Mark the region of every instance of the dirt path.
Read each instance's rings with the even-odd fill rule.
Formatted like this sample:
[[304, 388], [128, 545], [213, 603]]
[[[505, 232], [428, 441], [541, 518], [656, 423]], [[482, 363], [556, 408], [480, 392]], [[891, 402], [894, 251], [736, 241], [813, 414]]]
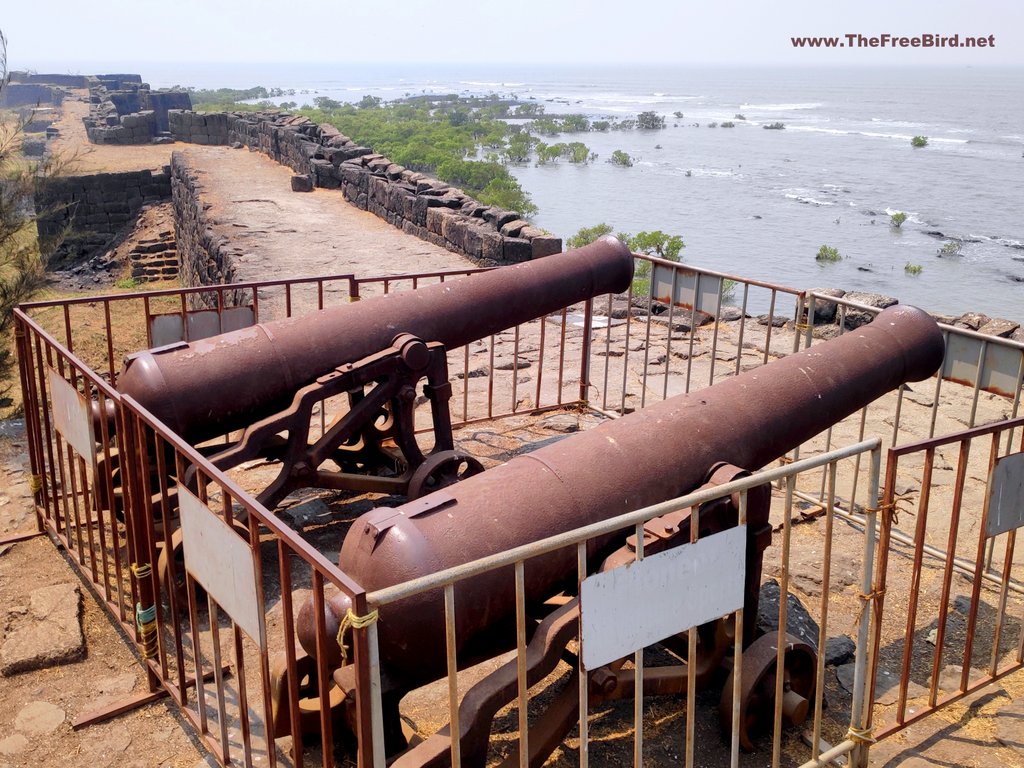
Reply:
[[362, 276], [456, 269], [473, 267], [467, 259], [406, 234], [372, 214], [347, 203], [339, 190], [317, 189], [308, 194], [290, 191], [291, 170], [258, 152], [222, 147], [188, 147], [183, 150], [204, 188], [203, 198], [215, 230], [227, 237], [232, 244], [246, 248], [246, 255], [235, 261], [239, 281], [268, 280], [288, 277], [350, 273]]

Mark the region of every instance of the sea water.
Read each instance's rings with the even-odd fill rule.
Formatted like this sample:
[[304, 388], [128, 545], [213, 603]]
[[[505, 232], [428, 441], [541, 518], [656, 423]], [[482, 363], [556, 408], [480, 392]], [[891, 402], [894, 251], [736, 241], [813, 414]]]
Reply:
[[[514, 165], [511, 170], [540, 209], [534, 223], [564, 237], [601, 221], [624, 233], [658, 229], [685, 239], [684, 262], [802, 289], [833, 287], [886, 294], [933, 311], [952, 315], [974, 310], [1024, 323], [1024, 69], [966, 68], [724, 68], [387, 65], [278, 65], [186, 68], [163, 65], [144, 74], [154, 86], [245, 87], [256, 85], [297, 89], [283, 100], [311, 103], [317, 95], [352, 102], [369, 93], [387, 99], [422, 93], [498, 94], [541, 103], [549, 115], [583, 113], [592, 119], [632, 117], [649, 109], [667, 118], [665, 130], [570, 134], [545, 141], [584, 141], [599, 157], [591, 164]], [[821, 244], [838, 248], [843, 260], [824, 265], [814, 259]], [[632, 168], [605, 162], [617, 148], [634, 157]], [[901, 210], [909, 217], [900, 230], [890, 226], [890, 215]], [[957, 256], [939, 256], [944, 242], [960, 242]], [[911, 138], [926, 135], [928, 146], [914, 149]], [[765, 124], [783, 122], [784, 130], [765, 130]], [[909, 274], [907, 264], [921, 266], [920, 274]], [[734, 121], [733, 129], [709, 126]]]

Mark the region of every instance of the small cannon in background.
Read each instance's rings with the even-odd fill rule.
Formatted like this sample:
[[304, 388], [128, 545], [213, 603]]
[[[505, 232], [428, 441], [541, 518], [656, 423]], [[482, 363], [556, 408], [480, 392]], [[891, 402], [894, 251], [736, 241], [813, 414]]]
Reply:
[[[900, 305], [881, 312], [870, 325], [695, 393], [675, 397], [526, 455], [398, 508], [375, 509], [354, 521], [338, 556], [340, 567], [369, 593], [682, 495], [707, 482], [719, 483], [768, 464], [903, 383], [924, 379], [938, 370], [945, 349], [937, 324], [921, 310]], [[404, 749], [397, 704], [406, 693], [447, 675], [443, 596], [437, 589], [381, 607], [378, 631], [388, 752]], [[455, 631], [459, 669], [514, 648], [515, 591], [511, 566], [480, 575], [455, 587]], [[516, 696], [514, 664], [472, 687], [460, 702], [462, 756], [467, 765], [482, 765], [493, 712]], [[527, 675], [531, 685], [551, 670], [576, 632], [578, 608], [572, 600], [547, 614], [538, 615], [529, 650], [541, 648]], [[575, 584], [576, 552], [572, 547], [528, 560], [525, 565], [526, 601], [534, 609]], [[766, 547], [767, 497], [753, 493], [748, 529], [746, 607], [756, 613], [762, 553]], [[814, 683], [814, 650], [804, 645], [787, 656], [787, 669], [803, 686], [784, 706], [793, 722], [805, 718]], [[632, 560], [626, 533], [590, 542], [587, 553], [590, 572]], [[444, 765], [450, 739], [443, 732], [406, 751], [394, 765]], [[688, 542], [688, 514], [655, 522], [647, 552]], [[613, 698], [633, 689], [626, 670], [612, 666], [590, 671], [590, 689]], [[543, 720], [542, 734], [529, 740], [553, 749], [573, 721], [575, 707], [570, 700]], [[701, 536], [736, 525], [736, 510], [727, 503], [701, 513]], [[710, 663], [697, 658], [693, 674], [701, 675], [726, 655], [719, 627], [703, 627]], [[301, 644], [312, 657], [317, 652], [312, 602], [301, 610], [297, 627]], [[333, 637], [351, 605], [346, 597], [336, 594], [326, 604], [327, 635]], [[650, 684], [655, 692], [685, 692], [686, 667], [673, 678]], [[343, 694], [353, 689], [355, 676], [352, 665], [337, 668], [333, 679]], [[330, 663], [342, 663], [338, 645], [330, 643]]]
[[[213, 464], [223, 470], [257, 457], [281, 459], [283, 465], [277, 478], [257, 496], [261, 503], [272, 507], [297, 487], [320, 487], [416, 496], [431, 486], [482, 469], [476, 460], [454, 451], [448, 403], [451, 394], [445, 352], [600, 294], [626, 290], [632, 277], [632, 256], [626, 247], [610, 236], [581, 249], [414, 290], [388, 294], [302, 316], [270, 322], [194, 342], [176, 344], [131, 355], [118, 379], [118, 391], [131, 396], [187, 441], [197, 445], [236, 430], [245, 430], [238, 442], [203, 447]], [[417, 383], [425, 379], [424, 392], [431, 402], [435, 441], [431, 454], [425, 457], [416, 442], [413, 411]], [[315, 408], [337, 395], [347, 395], [350, 407], [315, 440], [309, 434]], [[334, 461], [342, 471], [322, 470], [326, 461]]]

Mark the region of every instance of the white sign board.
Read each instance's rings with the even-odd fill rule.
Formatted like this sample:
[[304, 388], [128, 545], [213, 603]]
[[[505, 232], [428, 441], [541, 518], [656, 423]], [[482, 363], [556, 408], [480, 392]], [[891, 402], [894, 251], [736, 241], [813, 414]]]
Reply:
[[589, 577], [583, 581], [580, 592], [582, 655], [584, 669], [593, 669], [629, 655], [639, 649], [737, 610], [744, 605], [746, 526], [738, 526], [690, 544], [686, 544], [609, 571]]
[[[1022, 363], [1020, 351], [1016, 348], [990, 342], [984, 344], [984, 355], [982, 355], [982, 340], [949, 332], [946, 339], [946, 350], [943, 362], [942, 378], [974, 388], [976, 381], [981, 390], [1013, 398], [1017, 388], [1017, 382]], [[979, 382], [979, 362], [982, 366]]]
[[990, 485], [989, 506], [986, 535], [992, 537], [1024, 526], [1024, 453], [1016, 453], [999, 458], [993, 470]]
[[[219, 313], [215, 310], [195, 310], [187, 313], [187, 337], [191, 342], [251, 326], [255, 324], [255, 314], [252, 305], [225, 308]], [[149, 319], [152, 347], [160, 347], [185, 340], [186, 332], [181, 313], [152, 315]]]
[[189, 491], [179, 485], [178, 492], [185, 567], [188, 572], [247, 634], [264, 650], [266, 646], [264, 618], [258, 607], [256, 571], [254, 557], [247, 541]]
[[48, 369], [47, 374], [54, 426], [76, 452], [94, 467], [96, 462], [96, 447], [89, 405], [82, 394], [53, 369]]
[[721, 278], [707, 275], [700, 275], [696, 272], [682, 267], [671, 268], [655, 263], [651, 282], [653, 299], [664, 304], [673, 304], [688, 310], [694, 309], [713, 315], [717, 314], [721, 285]]

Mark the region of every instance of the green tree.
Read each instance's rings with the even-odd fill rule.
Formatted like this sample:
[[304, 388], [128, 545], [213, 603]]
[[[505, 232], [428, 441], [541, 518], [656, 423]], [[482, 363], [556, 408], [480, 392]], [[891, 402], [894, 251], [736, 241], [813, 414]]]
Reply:
[[582, 247], [591, 243], [604, 236], [611, 234], [613, 230], [612, 226], [603, 222], [591, 227], [583, 227], [566, 240], [566, 247], [572, 249]]
[[374, 109], [380, 106], [382, 102], [382, 98], [370, 95], [365, 95], [357, 104], [356, 106], [361, 109]]
[[[26, 126], [32, 117], [19, 118], [9, 113], [0, 113], [0, 407], [6, 407], [10, 402], [7, 396], [12, 386], [14, 362], [10, 341], [14, 307], [31, 298], [46, 283], [45, 270], [48, 259], [59, 242], [40, 242], [36, 234], [32, 206], [34, 194], [50, 177], [63, 171], [69, 161], [52, 155], [37, 163], [29, 162], [21, 151]], [[6, 53], [6, 38], [0, 30], [0, 96], [9, 81]]]
[[654, 256], [676, 262], [680, 260], [680, 252], [686, 246], [679, 235], [669, 235], [659, 230], [654, 231], [643, 231], [639, 232], [628, 240], [628, 245], [632, 251]]
[[528, 195], [513, 178], [507, 176], [494, 178], [476, 195], [480, 202], [518, 212], [522, 215], [529, 216], [537, 212], [537, 206], [533, 203]]
[[630, 167], [634, 164], [629, 154], [621, 150], [614, 150], [609, 160], [610, 163], [624, 167]]
[[535, 117], [544, 114], [544, 107], [542, 104], [530, 103], [524, 103], [517, 106], [514, 114], [517, 117]]
[[652, 111], [645, 111], [637, 115], [636, 120], [636, 127], [647, 130], [662, 129], [666, 128], [665, 118]]
[[590, 122], [583, 114], [571, 114], [566, 116], [562, 120], [562, 124], [564, 132], [585, 132], [590, 130]]

